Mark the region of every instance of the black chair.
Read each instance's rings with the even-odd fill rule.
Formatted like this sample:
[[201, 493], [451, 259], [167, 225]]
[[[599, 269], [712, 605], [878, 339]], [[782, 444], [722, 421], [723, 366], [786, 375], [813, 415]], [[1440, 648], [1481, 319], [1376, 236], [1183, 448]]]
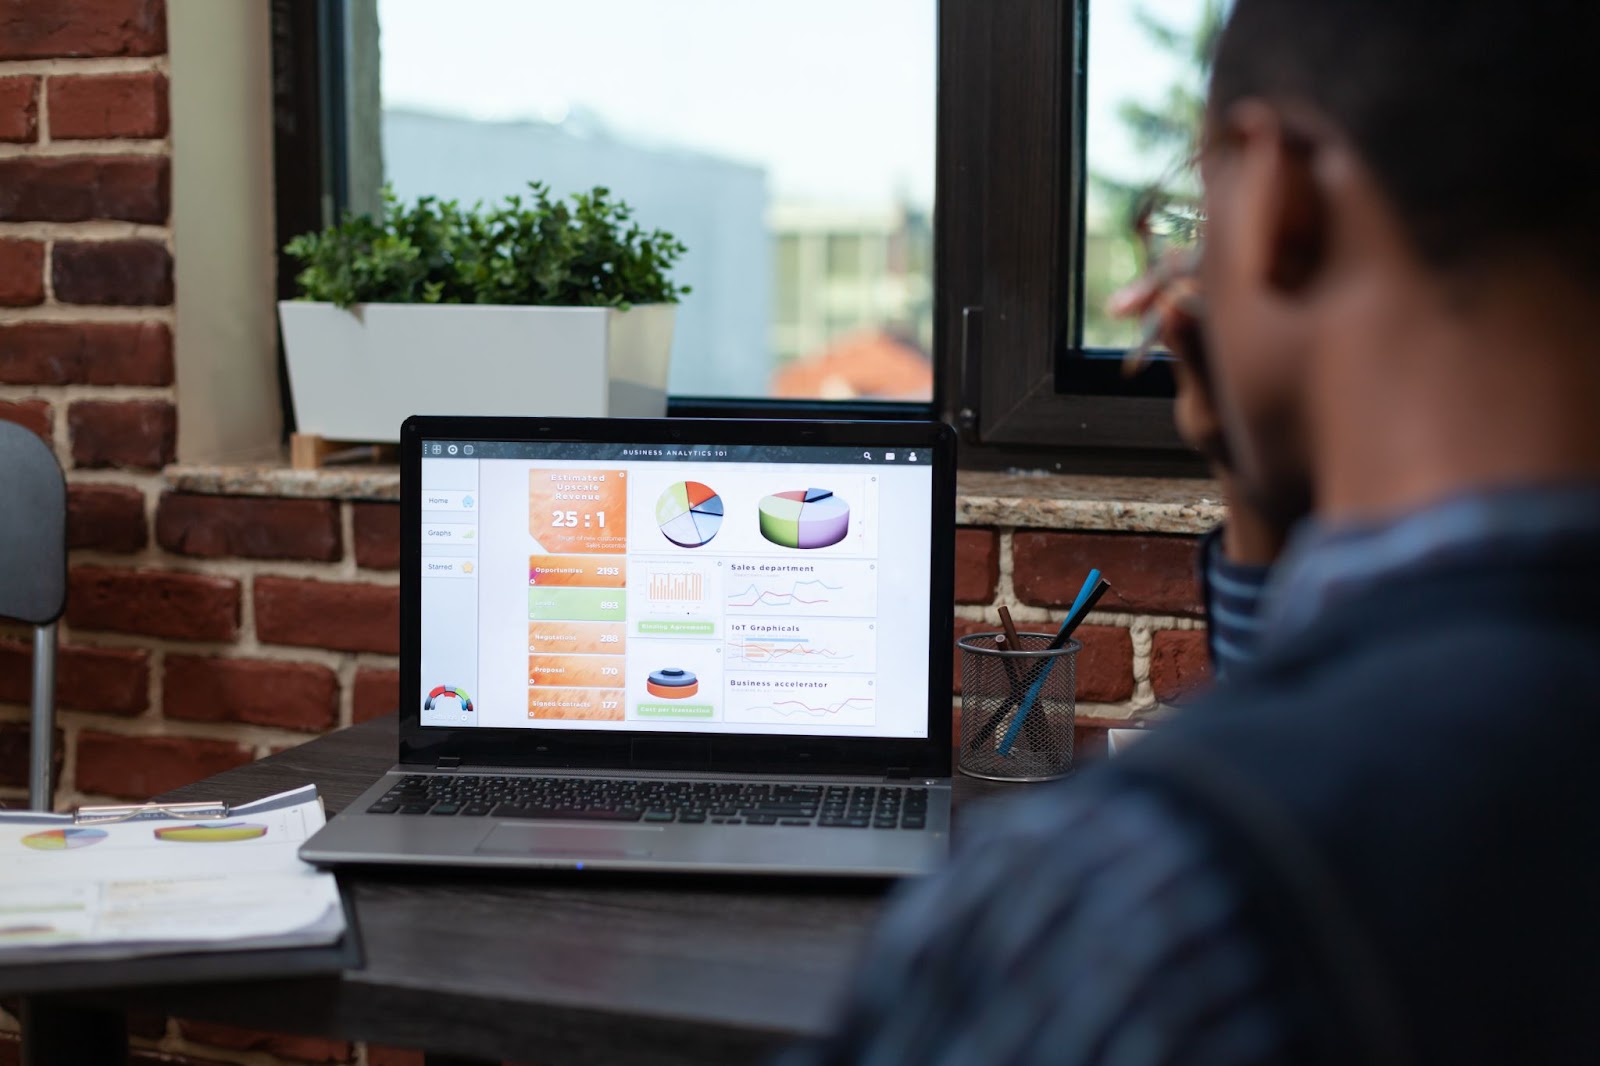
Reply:
[[29, 806], [35, 810], [50, 810], [53, 798], [54, 705], [57, 621], [64, 610], [67, 584], [66, 515], [66, 488], [62, 471], [50, 449], [34, 433], [8, 422], [0, 422], [0, 616], [34, 625]]
[[[67, 589], [66, 488], [63, 474], [51, 450], [36, 435], [12, 423], [0, 422], [0, 616], [34, 625], [29, 807], [49, 811], [53, 805], [54, 705], [57, 623], [64, 609]], [[126, 1057], [126, 1037], [122, 1018], [25, 996], [18, 1007], [22, 1029], [21, 1060], [25, 1066], [46, 1066], [62, 1062], [122, 1062]]]

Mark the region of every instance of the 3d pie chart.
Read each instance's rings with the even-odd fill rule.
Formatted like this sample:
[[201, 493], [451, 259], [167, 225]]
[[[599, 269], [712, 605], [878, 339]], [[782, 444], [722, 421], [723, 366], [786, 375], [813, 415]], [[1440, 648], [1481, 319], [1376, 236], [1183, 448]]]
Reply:
[[702, 483], [693, 480], [671, 484], [657, 500], [656, 517], [662, 534], [675, 545], [687, 548], [697, 548], [709, 543], [716, 535], [724, 518], [724, 506], [720, 497], [714, 490]]
[[647, 679], [647, 689], [652, 696], [668, 699], [686, 699], [698, 693], [698, 678], [694, 673], [680, 668], [668, 667], [653, 671]]
[[65, 827], [28, 834], [22, 838], [21, 843], [28, 848], [45, 851], [76, 849], [90, 846], [104, 840], [108, 834], [102, 829]]
[[761, 534], [768, 541], [784, 547], [803, 549], [823, 548], [842, 541], [849, 532], [850, 509], [847, 503], [827, 489], [808, 488], [803, 490], [784, 491], [764, 497], [759, 503], [759, 521]]
[[159, 841], [190, 843], [214, 843], [233, 842], [254, 839], [267, 835], [268, 826], [256, 823], [234, 822], [215, 824], [172, 827], [153, 830], [155, 837]]

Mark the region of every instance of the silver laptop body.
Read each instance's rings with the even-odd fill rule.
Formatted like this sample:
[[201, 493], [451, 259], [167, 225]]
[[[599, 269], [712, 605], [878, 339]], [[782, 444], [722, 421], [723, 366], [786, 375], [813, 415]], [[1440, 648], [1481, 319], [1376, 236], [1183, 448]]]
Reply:
[[402, 427], [402, 699], [398, 764], [303, 847], [302, 857], [319, 864], [425, 865], [890, 877], [925, 873], [943, 861], [949, 846], [955, 441], [947, 426], [927, 423], [415, 418]]

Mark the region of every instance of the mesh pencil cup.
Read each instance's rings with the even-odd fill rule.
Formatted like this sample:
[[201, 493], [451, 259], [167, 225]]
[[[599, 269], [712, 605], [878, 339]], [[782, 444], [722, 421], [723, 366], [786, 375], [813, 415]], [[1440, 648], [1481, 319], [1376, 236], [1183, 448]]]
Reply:
[[960, 640], [963, 680], [959, 768], [966, 775], [1001, 781], [1046, 781], [1066, 776], [1072, 771], [1075, 716], [1076, 657], [1082, 646], [1076, 639], [1059, 649], [1051, 650], [1052, 634], [1019, 633], [1019, 645], [1014, 651], [996, 643], [1000, 633], [973, 634]]

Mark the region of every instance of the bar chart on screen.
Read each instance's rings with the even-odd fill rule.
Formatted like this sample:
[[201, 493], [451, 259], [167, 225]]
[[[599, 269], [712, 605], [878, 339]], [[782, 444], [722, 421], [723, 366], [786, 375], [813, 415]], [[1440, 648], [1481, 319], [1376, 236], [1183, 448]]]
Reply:
[[657, 569], [652, 567], [646, 570], [645, 593], [650, 609], [658, 611], [662, 609], [698, 613], [706, 608], [706, 599], [708, 584], [706, 572], [698, 569], [666, 568]]

